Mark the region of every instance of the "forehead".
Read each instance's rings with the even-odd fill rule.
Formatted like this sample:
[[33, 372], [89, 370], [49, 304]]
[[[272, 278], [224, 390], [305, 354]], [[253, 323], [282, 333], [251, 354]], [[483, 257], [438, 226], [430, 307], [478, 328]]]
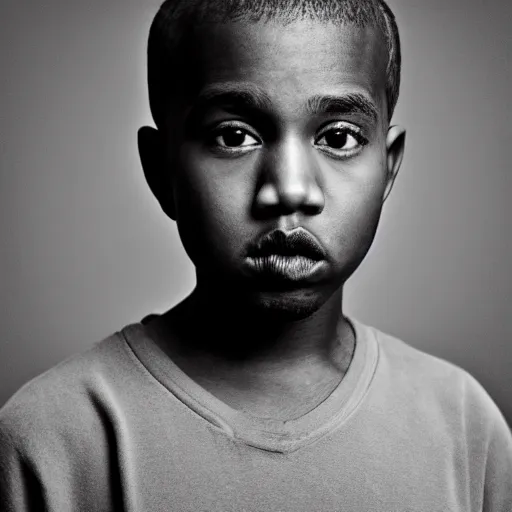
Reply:
[[196, 95], [203, 89], [218, 83], [251, 83], [267, 93], [269, 97], [283, 106], [292, 107], [314, 95], [341, 95], [349, 93], [363, 94], [373, 101], [380, 110], [385, 103], [386, 73], [388, 58], [384, 37], [378, 29], [371, 27], [361, 27], [303, 20], [284, 25], [277, 22], [236, 22], [202, 25], [191, 36], [187, 52], [187, 68], [181, 78], [182, 83], [187, 83], [185, 90], [191, 95]]

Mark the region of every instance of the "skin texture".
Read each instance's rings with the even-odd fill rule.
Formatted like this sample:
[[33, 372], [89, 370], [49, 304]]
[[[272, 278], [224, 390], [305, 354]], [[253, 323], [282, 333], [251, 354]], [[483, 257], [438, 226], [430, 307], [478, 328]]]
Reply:
[[[147, 180], [164, 211], [177, 222], [182, 241], [197, 270], [197, 285], [192, 295], [165, 315], [155, 330], [168, 353], [194, 379], [232, 406], [261, 415], [286, 418], [309, 410], [335, 388], [348, 368], [354, 345], [353, 333], [342, 312], [343, 285], [364, 258], [374, 238], [384, 201], [389, 193], [401, 163], [406, 133], [399, 127], [389, 127], [385, 91], [387, 57], [383, 37], [377, 30], [300, 20], [285, 26], [275, 23], [227, 23], [200, 27], [190, 38], [182, 60], [188, 63], [168, 108], [165, 125], [156, 130], [144, 127], [139, 133], [140, 154]], [[302, 226], [317, 239], [325, 253], [321, 271], [314, 278], [272, 287], [247, 271], [247, 247], [276, 227], [286, 232]], [[331, 103], [327, 111], [315, 111], [313, 97], [345, 98], [349, 96], [357, 101]], [[258, 105], [240, 105], [240, 93], [261, 99]], [[293, 405], [283, 409], [283, 402]]]

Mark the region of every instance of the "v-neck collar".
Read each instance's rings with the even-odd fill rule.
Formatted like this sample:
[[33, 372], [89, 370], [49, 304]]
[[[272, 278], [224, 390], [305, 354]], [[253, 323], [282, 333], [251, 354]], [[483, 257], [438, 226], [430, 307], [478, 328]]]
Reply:
[[225, 434], [242, 441], [251, 446], [268, 451], [285, 453], [294, 451], [312, 442], [336, 428], [353, 413], [363, 398], [375, 372], [378, 358], [378, 345], [374, 330], [353, 319], [348, 320], [353, 326], [356, 340], [353, 358], [344, 377], [330, 395], [316, 407], [300, 417], [286, 421], [274, 419], [260, 418], [232, 408], [199, 385], [177, 366], [150, 336], [142, 322], [126, 326], [121, 332], [132, 351], [153, 377], [157, 380], [171, 393], [206, 421], [220, 428]]

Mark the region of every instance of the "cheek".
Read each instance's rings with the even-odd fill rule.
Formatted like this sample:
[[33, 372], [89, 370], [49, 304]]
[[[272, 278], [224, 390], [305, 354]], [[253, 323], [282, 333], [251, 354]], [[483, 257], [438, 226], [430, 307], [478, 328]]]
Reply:
[[386, 183], [386, 161], [385, 152], [378, 150], [368, 153], [366, 157], [347, 166], [338, 173], [332, 176], [330, 188], [333, 192], [329, 196], [326, 204], [331, 220], [331, 233], [330, 242], [344, 258], [357, 258], [365, 255], [373, 240], [380, 218], [382, 207], [382, 201]]
[[203, 224], [210, 223], [228, 228], [230, 224], [236, 223], [245, 208], [248, 194], [247, 185], [245, 181], [237, 178], [237, 170], [226, 168], [206, 160], [197, 157], [181, 162], [176, 182], [176, 199], [178, 212], [181, 212], [188, 217], [192, 215]]
[[206, 254], [210, 260], [227, 261], [242, 250], [246, 235], [248, 189], [243, 180], [234, 180], [231, 173], [235, 170], [222, 168], [200, 158], [190, 156], [185, 153], [179, 166], [174, 185], [178, 228], [184, 246], [191, 259], [198, 265]]

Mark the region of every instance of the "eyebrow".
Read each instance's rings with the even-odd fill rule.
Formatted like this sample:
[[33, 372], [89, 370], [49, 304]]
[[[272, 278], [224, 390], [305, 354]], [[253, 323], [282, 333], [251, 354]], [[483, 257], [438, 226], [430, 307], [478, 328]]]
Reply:
[[340, 96], [314, 96], [308, 99], [306, 106], [306, 111], [313, 115], [328, 113], [347, 115], [361, 115], [368, 118], [375, 123], [378, 121], [379, 112], [375, 104], [363, 94], [359, 93], [350, 93]]
[[[192, 116], [206, 109], [218, 106], [226, 108], [234, 108], [240, 111], [264, 111], [269, 112], [273, 110], [273, 103], [269, 95], [253, 83], [235, 83], [215, 84], [203, 90], [194, 103], [191, 109]], [[335, 95], [316, 95], [308, 99], [304, 107], [305, 112], [311, 115], [327, 114], [358, 115], [364, 116], [374, 123], [378, 122], [379, 112], [374, 102], [361, 93], [347, 93], [339, 96]]]
[[268, 94], [254, 84], [246, 83], [237, 83], [235, 84], [218, 84], [209, 87], [202, 91], [192, 107], [192, 111], [195, 112], [216, 106], [230, 107], [234, 107], [240, 110], [261, 111], [272, 111], [272, 102]]

